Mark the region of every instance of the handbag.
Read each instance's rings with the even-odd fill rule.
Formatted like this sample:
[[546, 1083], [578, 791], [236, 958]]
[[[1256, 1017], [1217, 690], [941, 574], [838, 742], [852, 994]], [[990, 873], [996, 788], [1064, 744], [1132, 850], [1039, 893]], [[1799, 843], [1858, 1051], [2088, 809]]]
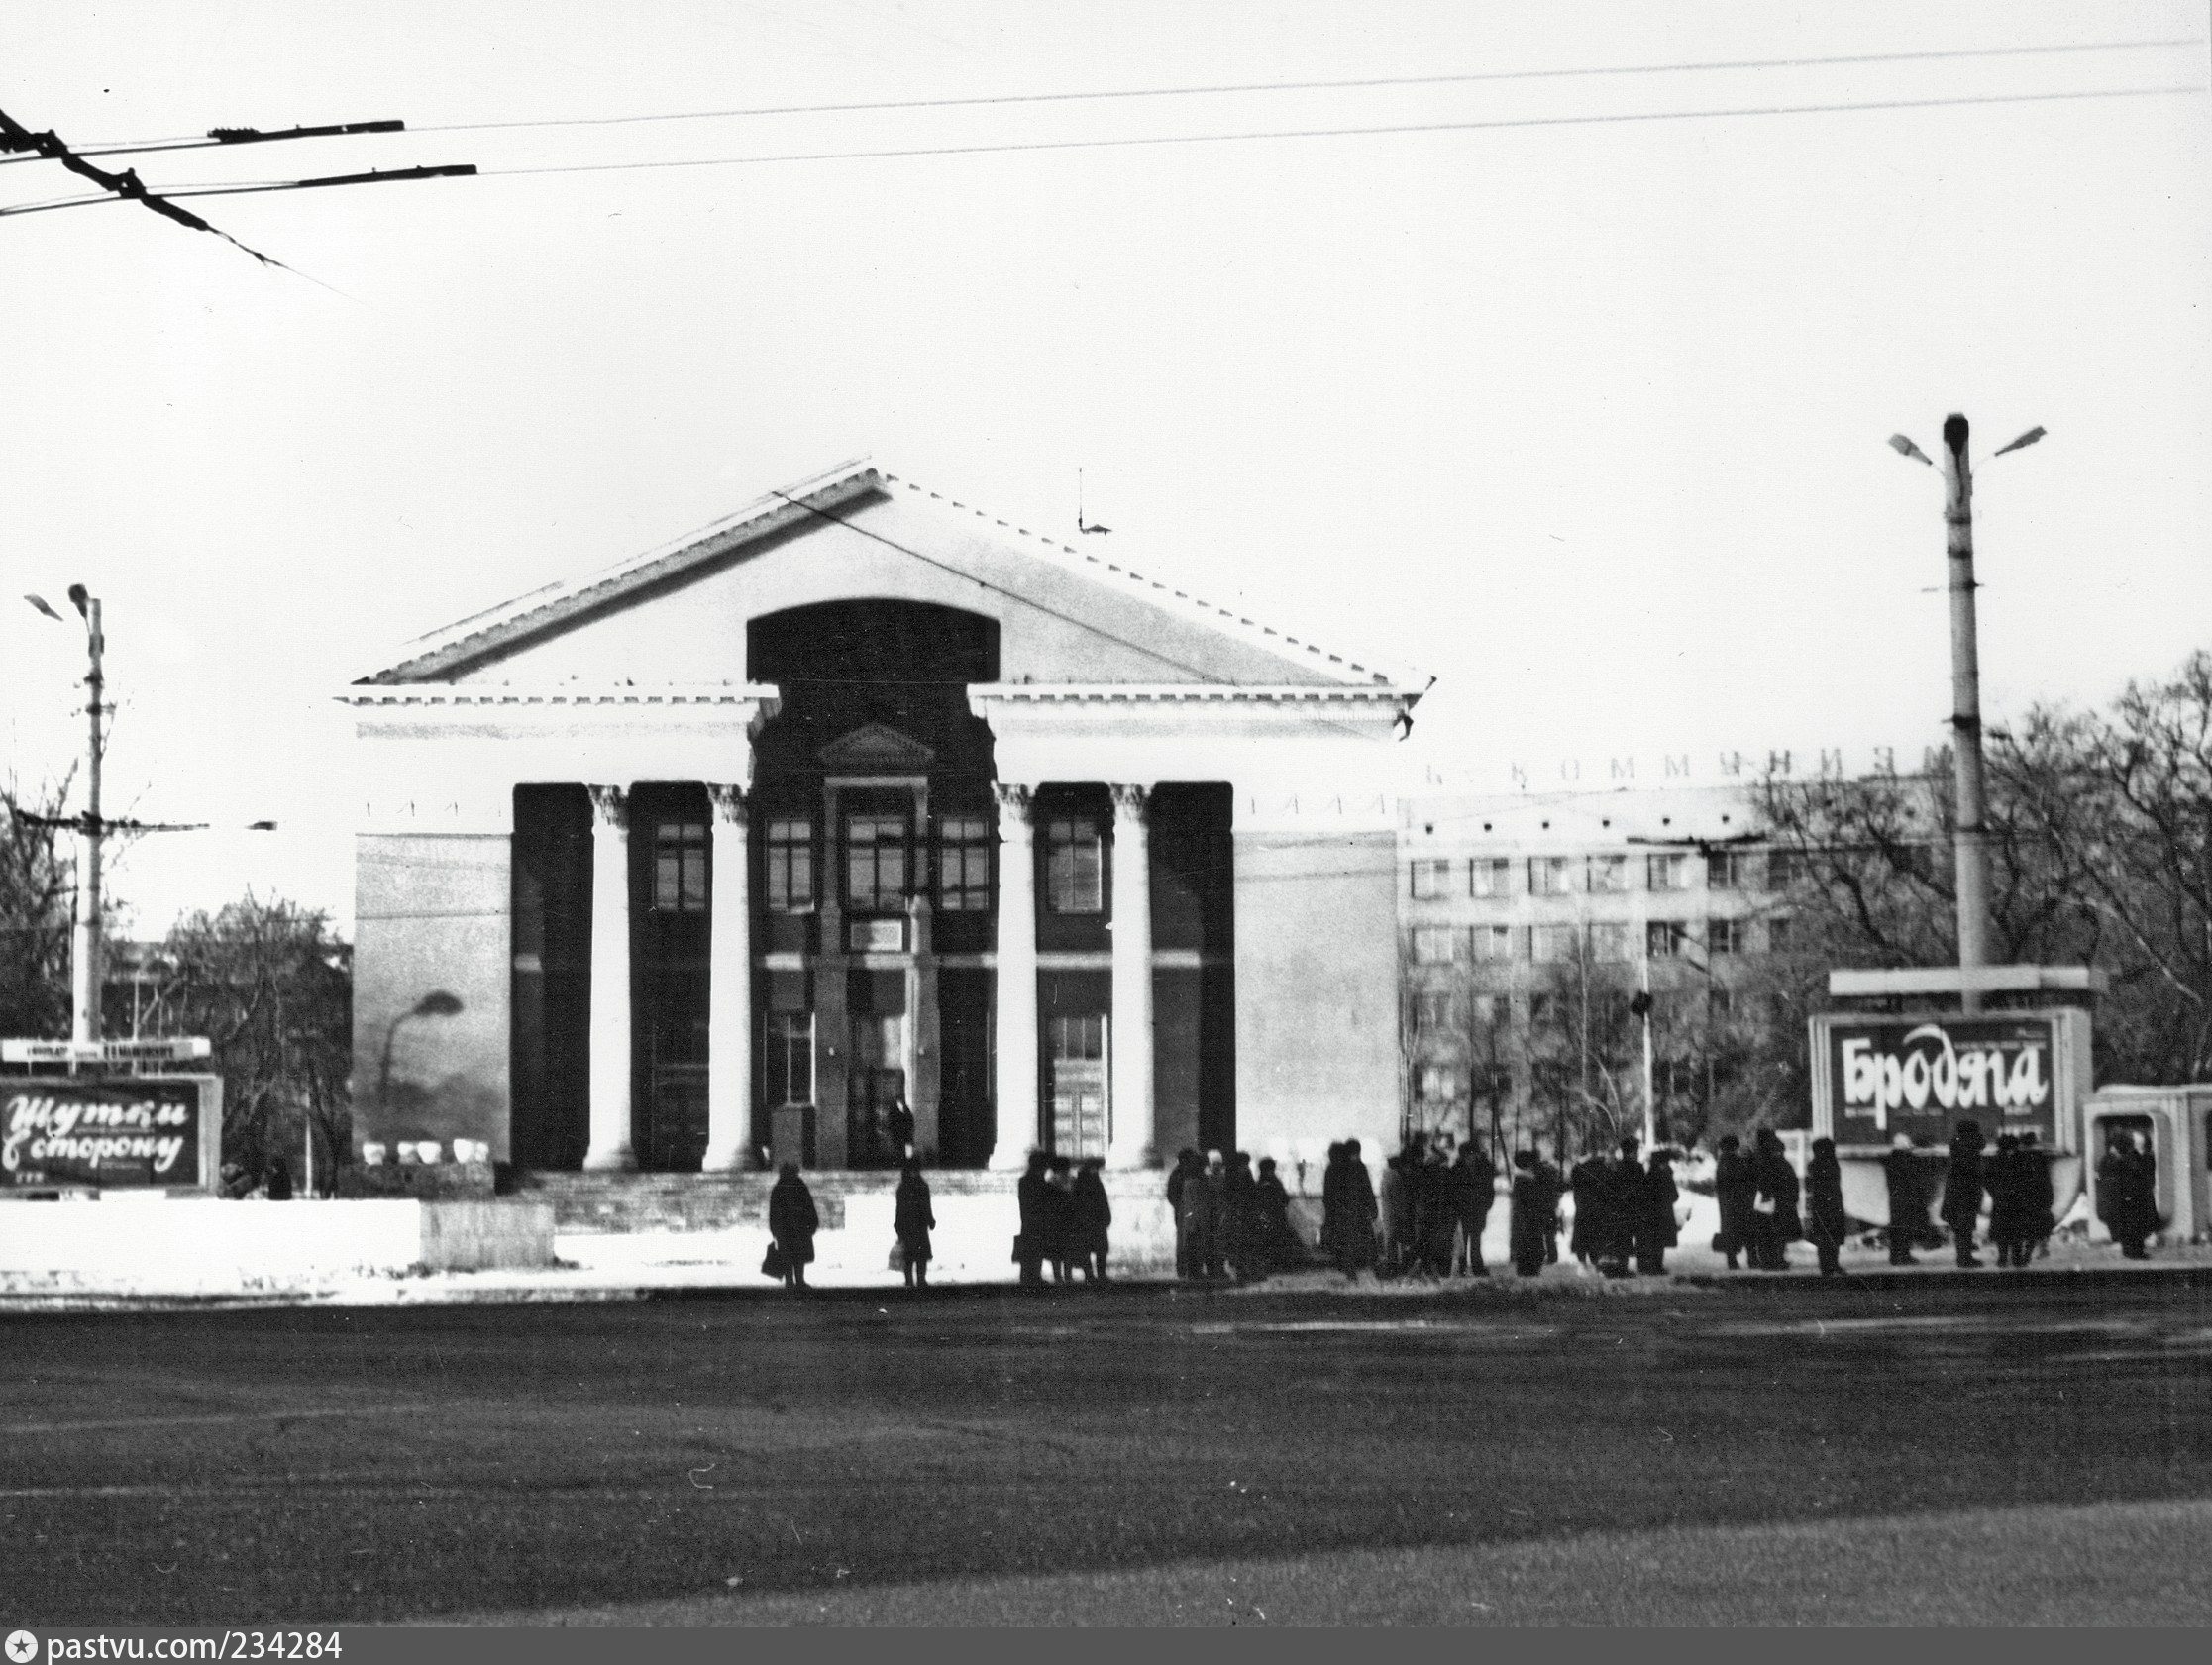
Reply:
[[907, 1270], [907, 1253], [903, 1243], [895, 1241], [889, 1253], [888, 1262], [888, 1270], [902, 1273]]
[[1021, 1234], [1016, 1234], [1013, 1241], [1012, 1261], [1018, 1263], [1028, 1258], [1026, 1240], [1025, 1236]]
[[772, 1241], [767, 1250], [761, 1268], [762, 1276], [781, 1281], [787, 1274], [789, 1269], [787, 1258], [780, 1244]]

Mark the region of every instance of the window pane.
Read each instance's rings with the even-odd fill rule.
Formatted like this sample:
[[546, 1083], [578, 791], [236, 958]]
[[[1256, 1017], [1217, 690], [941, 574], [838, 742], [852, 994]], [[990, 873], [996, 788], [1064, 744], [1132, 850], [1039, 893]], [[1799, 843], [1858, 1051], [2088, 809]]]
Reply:
[[1048, 822], [1047, 902], [1054, 912], [1068, 914], [1103, 912], [1101, 833], [1097, 822], [1089, 818], [1065, 818]]

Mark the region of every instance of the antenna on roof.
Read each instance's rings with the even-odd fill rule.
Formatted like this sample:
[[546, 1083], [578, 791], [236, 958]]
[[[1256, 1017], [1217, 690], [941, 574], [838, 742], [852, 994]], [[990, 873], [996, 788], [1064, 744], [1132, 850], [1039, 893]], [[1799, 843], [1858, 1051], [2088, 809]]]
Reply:
[[1086, 523], [1084, 516], [1083, 481], [1083, 469], [1079, 467], [1078, 514], [1077, 521], [1079, 534], [1090, 534], [1110, 535], [1111, 529], [1099, 524]]

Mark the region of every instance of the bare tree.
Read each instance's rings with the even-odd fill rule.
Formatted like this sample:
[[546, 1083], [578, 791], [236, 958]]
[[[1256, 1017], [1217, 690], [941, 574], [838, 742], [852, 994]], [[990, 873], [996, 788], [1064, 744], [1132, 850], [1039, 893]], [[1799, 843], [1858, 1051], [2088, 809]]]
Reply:
[[28, 1038], [66, 1035], [70, 1008], [70, 942], [75, 880], [73, 860], [54, 821], [61, 816], [68, 780], [33, 796], [25, 794], [12, 777], [0, 785], [0, 1033]]

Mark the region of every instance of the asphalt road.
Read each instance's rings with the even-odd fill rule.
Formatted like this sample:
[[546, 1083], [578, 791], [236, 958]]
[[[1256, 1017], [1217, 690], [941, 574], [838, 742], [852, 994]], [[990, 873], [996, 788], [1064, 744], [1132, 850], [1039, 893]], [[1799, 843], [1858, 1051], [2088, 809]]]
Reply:
[[1991, 1617], [2212, 1619], [2212, 1294], [2180, 1283], [2058, 1287], [1991, 1278], [1968, 1287], [1837, 1288], [1806, 1280], [1592, 1294], [1491, 1287], [1430, 1299], [1133, 1290], [666, 1301], [616, 1305], [0, 1318], [0, 1625], [507, 1618], [1386, 1619]]

